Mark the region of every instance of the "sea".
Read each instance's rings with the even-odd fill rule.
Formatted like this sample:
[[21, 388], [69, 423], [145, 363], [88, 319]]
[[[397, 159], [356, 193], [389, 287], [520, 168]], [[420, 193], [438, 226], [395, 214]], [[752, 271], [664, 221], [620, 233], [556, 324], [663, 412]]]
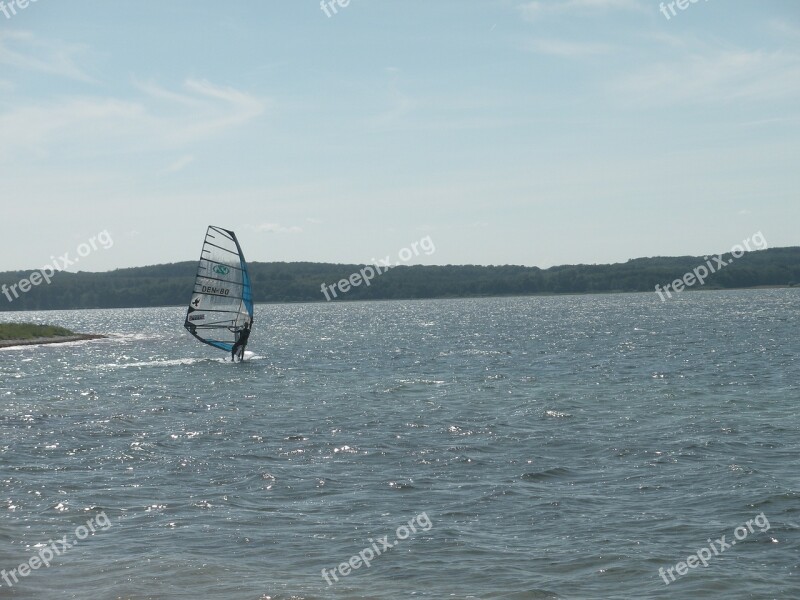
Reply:
[[403, 301], [257, 305], [247, 361], [233, 365], [225, 353], [199, 343], [183, 329], [183, 307], [8, 313], [1, 320], [51, 323], [107, 339], [0, 350], [0, 598], [286, 600], [345, 599], [605, 599], [680, 598], [769, 599], [800, 598], [800, 289], [684, 292], [663, 303], [655, 293]]

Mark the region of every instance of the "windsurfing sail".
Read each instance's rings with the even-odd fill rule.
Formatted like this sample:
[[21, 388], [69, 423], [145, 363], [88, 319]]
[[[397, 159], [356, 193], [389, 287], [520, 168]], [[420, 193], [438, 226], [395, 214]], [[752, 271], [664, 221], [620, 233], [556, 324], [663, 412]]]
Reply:
[[189, 332], [202, 342], [223, 350], [230, 352], [235, 344], [239, 330], [246, 324], [251, 324], [253, 319], [253, 308], [251, 283], [244, 255], [234, 232], [218, 227], [209, 225], [201, 253], [192, 298], [189, 305], [184, 325]]

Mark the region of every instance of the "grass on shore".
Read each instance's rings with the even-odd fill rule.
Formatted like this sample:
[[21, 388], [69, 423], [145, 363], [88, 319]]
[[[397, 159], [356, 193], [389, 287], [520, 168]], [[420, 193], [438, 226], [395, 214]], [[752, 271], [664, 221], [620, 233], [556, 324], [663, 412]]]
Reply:
[[73, 332], [65, 328], [51, 325], [38, 325], [30, 323], [0, 323], [0, 341], [9, 340], [26, 340], [43, 337], [58, 337], [75, 335]]

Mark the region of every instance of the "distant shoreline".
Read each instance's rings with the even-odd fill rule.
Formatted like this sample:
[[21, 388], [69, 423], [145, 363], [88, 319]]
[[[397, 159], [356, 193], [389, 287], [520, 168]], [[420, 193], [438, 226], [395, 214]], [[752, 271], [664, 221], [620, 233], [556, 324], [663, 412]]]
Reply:
[[64, 336], [47, 337], [11, 340], [4, 340], [0, 341], [0, 348], [4, 348], [21, 346], [40, 345], [64, 343], [88, 340], [103, 339], [108, 336], [96, 334], [74, 334], [76, 335]]
[[[702, 286], [706, 290], [760, 289], [800, 286], [800, 246], [747, 252], [735, 258], [731, 252], [714, 257], [725, 269], [708, 266], [708, 256], [657, 257], [631, 259], [624, 263], [564, 265], [544, 269], [515, 265], [397, 265], [367, 283], [359, 272], [370, 265], [299, 262], [251, 262], [249, 266], [253, 303], [279, 304], [401, 300], [536, 296], [649, 292], [656, 296], [655, 290], [678, 283], [697, 269], [708, 271], [701, 284], [683, 285], [686, 291]], [[58, 271], [49, 285], [32, 288], [11, 302], [0, 301], [0, 312], [99, 309], [123, 309], [189, 305], [197, 282], [197, 261], [175, 263], [120, 269], [100, 273]], [[0, 285], [14, 285], [25, 272], [0, 272]], [[335, 283], [338, 291], [333, 298], [326, 295]]]
[[[460, 300], [502, 298], [539, 298], [548, 297], [602, 295], [633, 294], [655, 294], [652, 290], [604, 290], [600, 291], [544, 292], [496, 294], [478, 294], [464, 295], [381, 298], [345, 297], [327, 302], [323, 298], [319, 300], [255, 300], [254, 305], [293, 305], [297, 304], [322, 305], [329, 305], [362, 302], [377, 302], [444, 300]], [[179, 308], [186, 309], [187, 303], [166, 303], [168, 304], [113, 307], [87, 307], [54, 309], [0, 310], [0, 314], [6, 312], [11, 314], [15, 312], [56, 312], [100, 310], [117, 310], [163, 308]], [[772, 284], [765, 285], [732, 287], [718, 287], [688, 288], [677, 294], [690, 293], [727, 292], [775, 289], [800, 289], [800, 285]], [[94, 337], [101, 338], [108, 337], [100, 335]]]

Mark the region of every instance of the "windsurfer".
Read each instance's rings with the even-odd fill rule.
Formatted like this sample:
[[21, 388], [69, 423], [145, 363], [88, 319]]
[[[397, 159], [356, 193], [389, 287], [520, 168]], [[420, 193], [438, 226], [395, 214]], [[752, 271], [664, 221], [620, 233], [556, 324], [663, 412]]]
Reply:
[[246, 322], [242, 328], [235, 331], [236, 335], [236, 341], [231, 350], [232, 362], [235, 362], [235, 358], [238, 350], [238, 353], [240, 362], [243, 360], [244, 352], [250, 333], [250, 329], [252, 321]]

